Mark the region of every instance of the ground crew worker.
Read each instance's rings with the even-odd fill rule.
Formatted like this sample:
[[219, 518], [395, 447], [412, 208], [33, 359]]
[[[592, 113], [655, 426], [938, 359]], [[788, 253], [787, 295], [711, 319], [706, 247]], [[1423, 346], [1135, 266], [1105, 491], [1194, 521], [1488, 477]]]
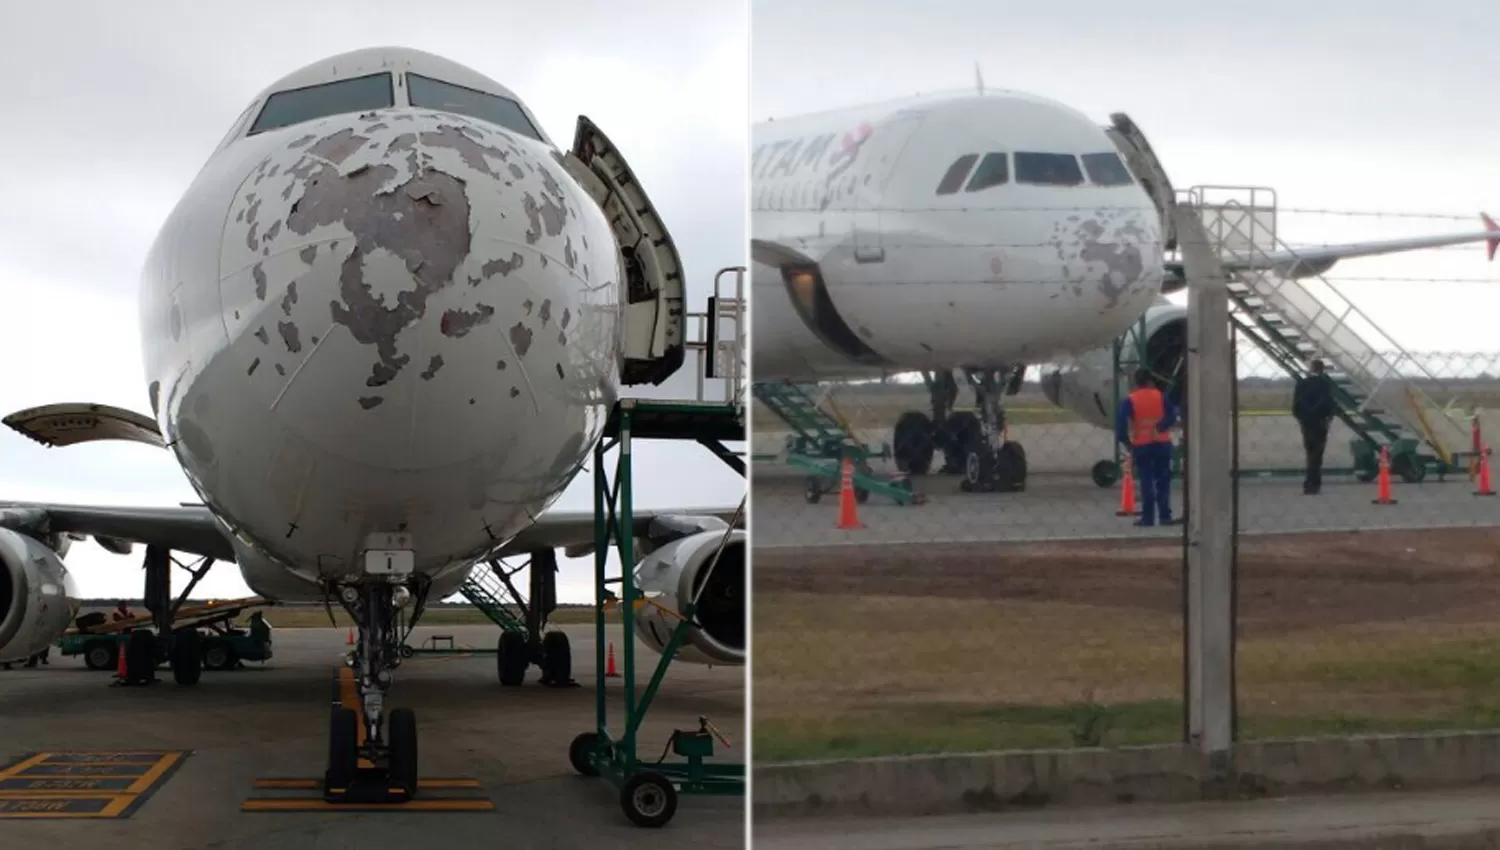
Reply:
[[1170, 430], [1178, 420], [1177, 407], [1158, 388], [1149, 370], [1141, 369], [1135, 375], [1135, 389], [1122, 400], [1116, 419], [1116, 436], [1118, 442], [1129, 447], [1135, 467], [1140, 490], [1141, 518], [1135, 525], [1145, 527], [1156, 526], [1158, 518], [1163, 525], [1174, 524], [1170, 502], [1172, 447]]
[[116, 622], [133, 618], [133, 614], [128, 607], [125, 600], [119, 601], [116, 609], [112, 612], [111, 619]]
[[1329, 430], [1337, 409], [1331, 379], [1325, 374], [1323, 361], [1316, 359], [1310, 362], [1310, 374], [1297, 380], [1294, 388], [1292, 412], [1301, 429], [1306, 457], [1306, 472], [1303, 491], [1305, 495], [1318, 495], [1321, 487], [1321, 468]]

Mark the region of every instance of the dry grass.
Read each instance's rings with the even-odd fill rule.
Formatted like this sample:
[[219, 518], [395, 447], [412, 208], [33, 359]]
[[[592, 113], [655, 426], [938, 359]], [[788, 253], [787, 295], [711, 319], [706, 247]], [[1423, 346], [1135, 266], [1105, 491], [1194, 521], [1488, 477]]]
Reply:
[[[757, 592], [756, 600], [754, 682], [756, 758], [769, 760], [1076, 745], [1082, 743], [1126, 744], [1178, 740], [1181, 734], [1182, 641], [1180, 617], [1157, 612], [1062, 602]], [[1237, 658], [1242, 737], [1500, 726], [1500, 624], [1449, 622], [1440, 617], [1273, 632], [1240, 640]]]

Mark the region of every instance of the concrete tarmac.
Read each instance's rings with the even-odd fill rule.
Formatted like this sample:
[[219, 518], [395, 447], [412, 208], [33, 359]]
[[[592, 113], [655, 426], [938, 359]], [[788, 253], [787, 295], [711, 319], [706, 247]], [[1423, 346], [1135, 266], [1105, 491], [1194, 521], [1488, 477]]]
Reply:
[[1378, 793], [1237, 802], [1123, 806], [897, 819], [836, 819], [756, 821], [752, 839], [757, 850], [1055, 850], [1126, 848], [1133, 850], [1229, 850], [1380, 848], [1384, 850], [1467, 850], [1500, 846], [1500, 790], [1491, 788], [1433, 792]]
[[[192, 750], [182, 765], [129, 819], [0, 820], [0, 845], [9, 850], [101, 846], [117, 850], [175, 850], [183, 848], [310, 850], [317, 848], [570, 848], [658, 847], [663, 840], [704, 848], [744, 847], [743, 799], [682, 796], [675, 819], [661, 830], [641, 830], [624, 818], [616, 792], [602, 780], [579, 777], [568, 764], [568, 745], [595, 725], [594, 642], [590, 626], [569, 626], [578, 689], [542, 689], [534, 667], [520, 689], [499, 686], [494, 655], [414, 656], [399, 668], [390, 706], [416, 710], [422, 776], [476, 778], [495, 812], [241, 813], [240, 808], [258, 777], [322, 777], [326, 756], [331, 683], [346, 647], [347, 632], [333, 629], [278, 629], [274, 635], [275, 658], [267, 664], [228, 672], [206, 671], [197, 687], [178, 687], [164, 667], [152, 687], [110, 688], [111, 674], [85, 669], [81, 659], [52, 656], [50, 666], [0, 672], [0, 764], [37, 751], [160, 749]], [[729, 736], [736, 749], [718, 751], [717, 760], [744, 759], [744, 669], [673, 664], [643, 729], [638, 755], [655, 762], [673, 728], [696, 729], [698, 715], [706, 715]], [[458, 645], [493, 647], [499, 632], [491, 626], [418, 628], [413, 646], [432, 634], [453, 635]], [[607, 681], [613, 729], [623, 725], [621, 678]], [[637, 644], [639, 687], [643, 687], [658, 656]], [[618, 658], [624, 653], [618, 628], [611, 627]]]
[[[866, 528], [847, 532], [835, 529], [839, 509], [836, 491], [815, 504], [806, 503], [801, 480], [760, 475], [763, 464], [756, 464], [753, 489], [754, 547], [813, 547], [843, 544], [957, 542], [1015, 542], [1181, 536], [1181, 527], [1135, 528], [1131, 519], [1116, 517], [1120, 489], [1102, 489], [1078, 475], [1033, 474], [1024, 493], [961, 493], [958, 476], [929, 475], [914, 479], [918, 490], [928, 495], [925, 505], [898, 506], [889, 498], [875, 494], [857, 511]], [[1329, 530], [1413, 529], [1500, 525], [1500, 498], [1475, 498], [1472, 485], [1463, 477], [1393, 485], [1394, 505], [1372, 505], [1378, 487], [1346, 477], [1326, 477], [1321, 495], [1303, 496], [1300, 478], [1244, 479], [1239, 494], [1239, 527], [1242, 533], [1278, 533]], [[1182, 481], [1173, 481], [1172, 504], [1177, 518], [1182, 516]]]

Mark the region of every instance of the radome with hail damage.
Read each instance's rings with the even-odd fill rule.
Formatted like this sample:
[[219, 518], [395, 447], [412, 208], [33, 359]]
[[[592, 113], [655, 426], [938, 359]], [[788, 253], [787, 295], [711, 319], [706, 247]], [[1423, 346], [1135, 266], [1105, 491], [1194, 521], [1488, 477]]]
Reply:
[[[427, 600], [448, 597], [482, 558], [528, 552], [551, 583], [556, 548], [593, 542], [593, 514], [545, 513], [572, 480], [597, 441], [620, 385], [662, 382], [683, 363], [683, 281], [677, 249], [619, 152], [587, 118], [580, 117], [572, 150], [555, 147], [517, 95], [491, 79], [438, 56], [402, 48], [373, 48], [331, 57], [290, 74], [254, 96], [162, 226], [141, 274], [140, 317], [148, 402], [155, 419], [97, 405], [62, 405], [15, 413], [8, 424], [61, 445], [97, 439], [135, 439], [168, 447], [202, 500], [202, 506], [131, 509], [12, 503], [0, 504], [0, 659], [24, 658], [59, 637], [77, 607], [62, 559], [71, 537], [91, 536], [118, 552], [146, 543], [148, 570], [172, 549], [235, 563], [254, 592], [273, 600], [330, 600], [347, 608], [358, 624], [355, 667], [373, 756], [383, 758], [382, 703], [398, 658], [397, 616], [412, 624]], [[637, 511], [647, 551], [642, 582], [697, 591], [729, 510]], [[737, 531], [703, 594], [704, 610], [682, 659], [723, 665], [743, 662], [743, 531]], [[195, 682], [194, 662], [173, 652], [174, 674]]]
[[[938, 452], [943, 472], [962, 472], [973, 489], [1024, 487], [1025, 452], [1005, 435], [1002, 394], [1016, 392], [1028, 365], [1076, 358], [1076, 367], [1043, 376], [1048, 397], [1101, 427], [1110, 427], [1111, 343], [1145, 316], [1149, 367], [1169, 377], [1184, 363], [1186, 313], [1161, 297], [1183, 285], [1181, 264], [1171, 261], [1173, 188], [1142, 132], [1121, 112], [1105, 127], [1063, 103], [1016, 91], [923, 96], [767, 121], [753, 127], [751, 179], [752, 215], [753, 373], [757, 382], [850, 380], [911, 371], [923, 372], [931, 395], [931, 412], [905, 411], [895, 424], [892, 444], [898, 468], [926, 474]], [[1225, 261], [1228, 270], [1270, 269], [1291, 278], [1321, 273], [1341, 259], [1496, 239], [1488, 223], [1484, 231], [1268, 253]], [[958, 370], [974, 388], [979, 415], [955, 409]]]

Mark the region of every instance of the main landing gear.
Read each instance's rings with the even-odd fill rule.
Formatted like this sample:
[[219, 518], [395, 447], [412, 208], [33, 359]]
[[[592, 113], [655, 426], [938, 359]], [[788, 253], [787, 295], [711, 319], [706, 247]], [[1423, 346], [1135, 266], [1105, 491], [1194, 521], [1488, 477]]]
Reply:
[[398, 613], [412, 597], [407, 587], [381, 576], [372, 576], [354, 583], [340, 584], [336, 589], [339, 601], [354, 620], [357, 633], [355, 646], [346, 659], [347, 671], [341, 671], [340, 690], [330, 717], [328, 761], [324, 784], [324, 798], [330, 802], [369, 803], [402, 803], [415, 797], [418, 773], [416, 718], [411, 709], [398, 708], [385, 712], [385, 696], [393, 681], [392, 672], [402, 661]]
[[[124, 647], [123, 672], [113, 684], [120, 686], [148, 685], [156, 682], [156, 668], [163, 660], [169, 664], [174, 681], [183, 686], [197, 686], [203, 671], [202, 648], [198, 631], [193, 626], [173, 629], [174, 617], [186, 598], [214, 563], [214, 558], [202, 557], [194, 567], [175, 561], [168, 548], [148, 545], [144, 558], [145, 582], [143, 600], [155, 629], [137, 628], [132, 630]], [[171, 568], [175, 562], [193, 577], [175, 600], [171, 596]]]
[[952, 371], [922, 373], [930, 395], [931, 417], [919, 411], [904, 411], [896, 422], [893, 438], [894, 456], [899, 470], [913, 474], [928, 474], [937, 451], [941, 449], [943, 462], [940, 474], [963, 474], [961, 489], [967, 492], [1011, 492], [1024, 490], [1027, 471], [1025, 451], [1019, 443], [1006, 439], [1005, 413], [999, 396], [1016, 394], [1023, 383], [1025, 365], [1012, 369], [963, 369], [965, 378], [974, 390], [978, 413], [952, 410], [958, 395], [958, 385]]
[[[540, 684], [546, 687], [571, 688], [580, 686], [572, 677], [571, 649], [569, 637], [561, 631], [545, 632], [550, 616], [556, 609], [556, 591], [557, 559], [555, 550], [531, 551], [529, 563], [510, 569], [501, 561], [489, 560], [492, 573], [487, 576], [477, 569], [470, 579], [481, 597], [501, 608], [499, 582], [521, 612], [521, 623], [508, 618], [497, 644], [497, 672], [501, 686], [513, 687], [522, 685], [529, 667], [534, 663], [541, 671]], [[521, 569], [528, 569], [530, 594], [522, 597], [512, 579]]]

